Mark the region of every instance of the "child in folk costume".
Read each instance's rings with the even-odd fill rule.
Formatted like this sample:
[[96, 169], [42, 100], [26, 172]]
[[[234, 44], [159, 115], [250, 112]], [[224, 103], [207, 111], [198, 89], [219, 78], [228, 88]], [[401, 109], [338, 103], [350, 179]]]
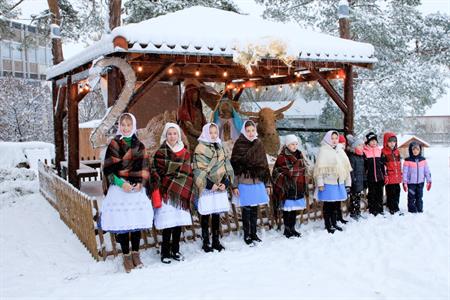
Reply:
[[384, 171], [385, 173], [383, 162], [381, 156], [381, 150], [378, 145], [377, 135], [373, 132], [371, 132], [366, 135], [366, 140], [364, 149], [363, 149], [365, 161], [365, 168], [367, 177], [368, 191], [368, 208], [370, 213], [376, 216], [378, 214], [384, 214], [383, 203]]
[[171, 263], [171, 259], [178, 261], [185, 260], [179, 249], [179, 245], [181, 233], [181, 227], [192, 225], [192, 220], [190, 212], [190, 208], [193, 197], [193, 174], [191, 166], [190, 154], [186, 147], [182, 141], [180, 127], [174, 123], [167, 123], [164, 128], [160, 141], [161, 146], [155, 153], [152, 166], [152, 195], [159, 194], [162, 199], [160, 208], [155, 209], [155, 218], [154, 220], [155, 228], [162, 231], [161, 261], [166, 264]]
[[337, 225], [337, 220], [338, 206], [340, 206], [340, 202], [347, 199], [346, 187], [351, 187], [351, 175], [350, 177], [351, 168], [349, 160], [343, 149], [338, 146], [338, 141], [339, 135], [337, 131], [328, 131], [323, 138], [314, 169], [314, 176], [317, 188], [317, 199], [323, 202], [323, 216], [326, 229], [329, 233], [333, 233], [337, 230], [342, 231], [342, 228]]
[[[101, 229], [116, 234], [116, 240], [120, 243], [123, 255], [125, 269], [128, 274], [133, 268], [139, 268], [143, 266], [139, 256], [139, 247], [142, 229], [152, 228], [153, 219], [153, 211], [151, 203], [147, 195], [149, 180], [149, 162], [145, 147], [136, 136], [136, 120], [132, 114], [127, 113], [120, 115], [118, 132], [107, 148], [103, 165], [105, 189], [106, 196], [102, 202], [101, 215]], [[129, 248], [130, 236], [132, 249], [131, 254]]]
[[400, 153], [397, 147], [397, 138], [394, 133], [390, 132], [385, 132], [383, 140], [382, 159], [385, 169], [385, 177], [384, 179], [386, 195], [386, 204], [391, 214], [399, 212], [400, 184], [402, 183], [402, 167]]
[[258, 205], [267, 204], [269, 200], [270, 186], [270, 173], [264, 147], [261, 141], [257, 137], [256, 124], [252, 121], [248, 120], [244, 124], [241, 130], [241, 134], [236, 141], [232, 151], [231, 162], [234, 171], [235, 177], [233, 185], [234, 201], [236, 205], [242, 207], [242, 218], [244, 233], [244, 240], [247, 245], [254, 245], [255, 242], [261, 242], [261, 240], [257, 235], [257, 213]]
[[283, 210], [284, 234], [287, 238], [293, 237], [299, 237], [302, 235], [295, 230], [296, 216], [297, 210], [301, 210], [306, 208], [306, 202], [304, 196], [306, 183], [305, 176], [306, 168], [303, 155], [299, 149], [298, 151], [298, 138], [294, 135], [287, 135], [285, 138], [285, 144], [277, 158], [272, 172], [273, 186], [273, 196], [275, 201], [280, 209]]
[[409, 145], [409, 157], [405, 159], [403, 170], [403, 189], [408, 192], [408, 212], [415, 213], [423, 213], [423, 191], [425, 180], [427, 183], [426, 188], [428, 192], [431, 188], [432, 183], [431, 178], [431, 173], [428, 166], [427, 160], [422, 155], [422, 148], [420, 144], [416, 142], [411, 142]]
[[350, 201], [349, 210], [351, 218], [358, 220], [361, 218], [360, 201], [361, 203], [361, 194], [365, 187], [366, 182], [365, 165], [363, 153], [364, 140], [356, 138], [352, 135], [348, 134], [347, 139], [348, 143], [347, 152], [352, 169], [351, 174], [351, 179], [352, 185], [350, 191]]
[[[197, 187], [199, 197], [198, 206], [198, 211], [200, 215], [202, 232], [203, 244], [202, 248], [206, 253], [215, 250], [221, 251], [225, 249], [219, 240], [220, 213], [228, 212], [230, 208], [228, 197], [227, 189], [234, 180], [234, 174], [229, 159], [227, 159], [219, 137], [219, 130], [217, 125], [213, 123], [209, 123], [203, 126], [201, 137], [198, 138], [199, 143], [195, 149], [193, 160], [194, 176], [194, 180]], [[209, 241], [209, 224], [210, 216], [212, 216], [212, 247]]]

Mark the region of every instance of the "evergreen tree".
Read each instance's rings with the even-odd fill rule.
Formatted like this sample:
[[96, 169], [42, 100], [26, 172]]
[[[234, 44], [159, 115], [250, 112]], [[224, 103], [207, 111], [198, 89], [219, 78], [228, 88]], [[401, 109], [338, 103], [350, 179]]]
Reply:
[[[423, 17], [418, 10], [419, 0], [350, 0], [352, 39], [374, 45], [378, 60], [373, 70], [357, 68], [358, 76], [355, 80], [355, 131], [359, 133], [371, 130], [381, 131], [386, 129], [403, 130], [401, 118], [410, 115], [420, 115], [442, 95], [446, 88], [444, 78], [448, 75], [450, 51], [449, 44], [450, 19], [448, 15], [436, 14]], [[264, 17], [282, 21], [294, 20], [302, 26], [338, 36], [338, 24], [337, 7], [340, 0], [256, 0], [266, 6]], [[342, 92], [342, 87], [340, 83], [335, 87]]]

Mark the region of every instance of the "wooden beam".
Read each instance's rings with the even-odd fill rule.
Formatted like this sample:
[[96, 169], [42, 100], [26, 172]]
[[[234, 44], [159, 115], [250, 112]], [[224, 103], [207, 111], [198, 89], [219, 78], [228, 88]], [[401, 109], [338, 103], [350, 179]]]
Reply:
[[59, 176], [61, 176], [61, 169], [60, 162], [65, 160], [64, 141], [63, 116], [62, 113], [62, 108], [64, 105], [66, 94], [66, 88], [64, 87], [61, 88], [57, 86], [55, 81], [52, 81], [53, 112], [54, 133], [55, 153], [55, 166]]
[[118, 98], [122, 89], [122, 86], [120, 76], [120, 72], [117, 68], [113, 67], [107, 75], [107, 103], [108, 107], [109, 107], [113, 106], [115, 102]]
[[80, 187], [80, 182], [77, 173], [80, 164], [79, 159], [79, 136], [78, 103], [78, 84], [71, 81], [71, 77], [68, 77], [68, 84], [69, 93], [68, 102], [68, 178], [70, 183], [74, 186], [79, 189]]
[[344, 114], [347, 113], [347, 106], [342, 98], [330, 83], [330, 82], [321, 75], [315, 68], [311, 68], [310, 71], [312, 75], [316, 76], [317, 79], [320, 85], [324, 88], [327, 93], [337, 105], [341, 110]]
[[172, 62], [173, 63], [168, 63], [160, 66], [158, 70], [157, 70], [143, 82], [143, 83], [135, 92], [130, 100], [130, 101], [127, 107], [127, 111], [132, 108], [134, 104], [138, 102], [148, 91], [152, 89], [155, 84], [165, 75], [168, 69], [172, 67], [175, 64]]
[[345, 72], [344, 85], [344, 100], [347, 107], [347, 112], [344, 116], [344, 124], [345, 134], [354, 134], [354, 104], [353, 81], [353, 70], [352, 72], [353, 66], [349, 65], [344, 68]]

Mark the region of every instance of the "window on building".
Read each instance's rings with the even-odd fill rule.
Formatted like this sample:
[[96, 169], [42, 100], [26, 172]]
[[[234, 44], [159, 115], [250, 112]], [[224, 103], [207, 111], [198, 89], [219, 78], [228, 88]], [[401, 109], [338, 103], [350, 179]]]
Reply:
[[7, 58], [10, 59], [11, 57], [10, 43], [2, 42], [0, 42], [1, 44], [1, 53], [3, 58]]
[[13, 59], [16, 60], [22, 60], [23, 58], [23, 52], [20, 44], [16, 43], [13, 43], [12, 46], [12, 51]]

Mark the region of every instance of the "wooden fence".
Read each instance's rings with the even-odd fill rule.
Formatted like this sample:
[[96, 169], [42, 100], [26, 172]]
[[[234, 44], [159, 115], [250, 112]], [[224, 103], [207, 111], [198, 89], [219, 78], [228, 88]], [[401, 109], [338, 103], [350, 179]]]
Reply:
[[[96, 260], [105, 259], [109, 256], [117, 256], [121, 251], [116, 242], [114, 234], [102, 232], [97, 223], [100, 212], [97, 199], [78, 190], [62, 178], [58, 176], [53, 168], [39, 162], [39, 170], [40, 192], [59, 213], [62, 220], [77, 236]], [[314, 200], [312, 184], [309, 184], [305, 195], [307, 207], [297, 215], [300, 223], [305, 224], [322, 218], [322, 204]], [[258, 207], [258, 227], [268, 229], [281, 229], [281, 213], [275, 214], [271, 203]], [[241, 213], [233, 204], [230, 212], [222, 215], [220, 230], [222, 236], [235, 232], [239, 232], [241, 227]], [[145, 249], [160, 246], [161, 232], [153, 228], [142, 231], [141, 249]], [[198, 213], [192, 211], [193, 225], [183, 229], [182, 241], [195, 240], [200, 236], [200, 225]], [[344, 214], [348, 214], [348, 206], [345, 201], [342, 207]], [[362, 209], [367, 209], [367, 202], [363, 198]]]

